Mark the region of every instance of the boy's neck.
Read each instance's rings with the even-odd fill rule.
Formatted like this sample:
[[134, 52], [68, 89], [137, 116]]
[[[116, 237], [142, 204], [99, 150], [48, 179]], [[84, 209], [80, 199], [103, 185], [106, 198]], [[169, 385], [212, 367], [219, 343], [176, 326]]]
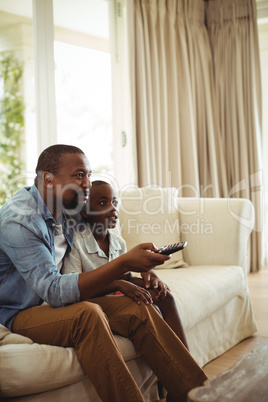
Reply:
[[93, 235], [97, 242], [99, 241], [103, 241], [107, 238], [108, 234], [108, 230], [104, 230], [106, 231], [100, 233], [99, 231], [95, 231], [91, 229]]

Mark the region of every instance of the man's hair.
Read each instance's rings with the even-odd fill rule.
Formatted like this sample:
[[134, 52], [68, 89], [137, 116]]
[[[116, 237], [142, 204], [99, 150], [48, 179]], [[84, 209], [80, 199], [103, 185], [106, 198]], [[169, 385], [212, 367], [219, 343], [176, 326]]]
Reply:
[[76, 154], [74, 153], [85, 154], [80, 148], [74, 146], [62, 144], [57, 144], [49, 147], [44, 150], [39, 156], [36, 168], [36, 172], [37, 176], [35, 179], [35, 183], [36, 183], [38, 175], [42, 174], [45, 171], [55, 174], [57, 174], [61, 167], [62, 161], [62, 157], [66, 154]]
[[56, 175], [60, 169], [62, 162], [62, 157], [66, 154], [76, 154], [74, 153], [85, 154], [82, 150], [77, 147], [69, 145], [60, 144], [56, 144], [49, 147], [44, 150], [39, 156], [36, 168], [36, 173], [41, 172], [48, 171]]

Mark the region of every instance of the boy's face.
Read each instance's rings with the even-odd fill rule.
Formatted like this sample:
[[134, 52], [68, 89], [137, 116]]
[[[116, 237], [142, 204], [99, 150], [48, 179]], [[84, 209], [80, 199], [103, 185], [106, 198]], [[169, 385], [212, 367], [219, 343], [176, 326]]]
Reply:
[[108, 228], [111, 229], [115, 227], [117, 223], [118, 217], [118, 210], [117, 208], [118, 204], [118, 200], [112, 188], [109, 184], [100, 184], [92, 187], [90, 191], [90, 195], [88, 214], [82, 213], [83, 217], [92, 225], [98, 226], [104, 230]]

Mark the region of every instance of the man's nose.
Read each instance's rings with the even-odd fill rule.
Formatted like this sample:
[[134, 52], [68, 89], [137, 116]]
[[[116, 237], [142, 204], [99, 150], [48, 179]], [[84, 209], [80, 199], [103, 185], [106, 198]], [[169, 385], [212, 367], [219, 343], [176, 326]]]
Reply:
[[85, 175], [82, 183], [83, 187], [86, 187], [91, 188], [92, 186], [91, 182], [90, 177], [86, 176]]

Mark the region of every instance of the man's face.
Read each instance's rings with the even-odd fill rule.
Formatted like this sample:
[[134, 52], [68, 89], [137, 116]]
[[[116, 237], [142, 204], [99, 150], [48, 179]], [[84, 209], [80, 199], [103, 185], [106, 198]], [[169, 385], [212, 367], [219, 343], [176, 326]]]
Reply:
[[86, 219], [91, 225], [91, 226], [95, 225], [95, 229], [99, 228], [101, 231], [101, 227], [104, 230], [108, 228], [112, 229], [116, 226], [118, 217], [118, 200], [112, 188], [109, 184], [101, 184], [92, 187], [90, 193], [89, 210], [87, 216], [83, 215]]
[[78, 153], [73, 154], [67, 154], [63, 155], [60, 169], [58, 173], [53, 176], [53, 197], [54, 209], [56, 202], [57, 212], [60, 212], [59, 209], [74, 210], [73, 212], [80, 212], [89, 197], [89, 190], [91, 186], [90, 178], [91, 172], [89, 162], [85, 155]]

